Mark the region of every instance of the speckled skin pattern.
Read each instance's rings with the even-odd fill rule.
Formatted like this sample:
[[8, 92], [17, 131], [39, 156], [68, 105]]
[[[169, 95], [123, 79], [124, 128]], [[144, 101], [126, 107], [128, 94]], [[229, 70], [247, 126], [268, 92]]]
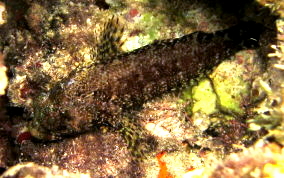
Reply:
[[195, 78], [209, 70], [241, 49], [257, 47], [259, 37], [263, 29], [261, 25], [251, 22], [243, 22], [238, 25], [225, 30], [212, 33], [196, 32], [177, 39], [158, 41], [131, 52], [108, 59], [106, 64], [100, 64], [91, 66], [87, 68], [74, 71], [65, 79], [53, 88], [50, 95], [46, 101], [35, 101], [34, 113], [34, 117], [30, 124], [30, 128], [33, 128], [33, 135], [40, 138], [45, 138], [41, 135], [51, 135], [57, 137], [91, 130], [95, 124], [106, 122], [114, 126], [119, 126], [122, 118], [131, 111], [139, 109], [145, 102], [160, 96], [163, 94], [179, 88], [185, 84], [191, 79]]

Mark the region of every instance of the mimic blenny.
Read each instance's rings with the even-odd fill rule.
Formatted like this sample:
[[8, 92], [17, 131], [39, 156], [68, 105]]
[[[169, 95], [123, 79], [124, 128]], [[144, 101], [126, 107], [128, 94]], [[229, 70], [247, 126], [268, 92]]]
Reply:
[[[61, 136], [84, 132], [92, 129], [94, 125], [106, 122], [114, 127], [119, 127], [123, 118], [133, 110], [139, 109], [145, 102], [161, 96], [183, 86], [191, 80], [210, 70], [242, 49], [255, 48], [259, 45], [259, 39], [264, 29], [262, 25], [255, 22], [242, 22], [230, 28], [212, 33], [207, 33], [199, 31], [184, 36], [180, 38], [157, 41], [133, 51], [121, 54], [113, 55], [108, 55], [104, 54], [104, 62], [76, 71], [71, 74], [52, 89], [47, 101], [42, 101], [42, 105], [34, 105], [34, 116], [29, 125], [32, 135], [41, 139], [51, 138], [60, 138]], [[113, 50], [103, 49], [104, 52]]]

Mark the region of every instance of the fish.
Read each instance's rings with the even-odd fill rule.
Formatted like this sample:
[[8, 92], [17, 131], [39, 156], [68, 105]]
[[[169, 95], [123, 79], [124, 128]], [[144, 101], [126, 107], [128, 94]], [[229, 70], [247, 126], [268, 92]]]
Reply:
[[[132, 111], [139, 111], [145, 102], [161, 97], [165, 94], [173, 92], [185, 86], [192, 79], [197, 78], [206, 72], [210, 71], [222, 62], [240, 50], [249, 49], [255, 49], [259, 47], [259, 40], [264, 30], [263, 25], [252, 21], [242, 22], [229, 28], [211, 33], [199, 31], [173, 39], [158, 40], [150, 44], [130, 52], [113, 54], [107, 55], [105, 53], [100, 62], [85, 68], [71, 72], [71, 74], [52, 88], [46, 101], [34, 101], [34, 109], [33, 117], [29, 124], [30, 131], [33, 136], [39, 139], [57, 139], [68, 135], [72, 135], [90, 131], [97, 125], [106, 123], [114, 128], [122, 128], [125, 123], [125, 118], [131, 118], [129, 122], [137, 123], [137, 117], [133, 117]], [[100, 51], [106, 52], [117, 51], [116, 46], [113, 50], [104, 49]], [[103, 45], [105, 49], [109, 45]]]

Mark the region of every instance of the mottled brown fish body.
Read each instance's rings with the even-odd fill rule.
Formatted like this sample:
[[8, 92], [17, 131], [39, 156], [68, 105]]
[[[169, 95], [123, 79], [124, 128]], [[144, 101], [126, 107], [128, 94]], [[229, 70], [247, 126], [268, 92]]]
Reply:
[[39, 132], [45, 132], [60, 136], [60, 135], [76, 133], [90, 130], [96, 123], [107, 122], [115, 126], [119, 123], [122, 115], [132, 110], [141, 107], [143, 103], [179, 87], [183, 84], [196, 77], [205, 71], [209, 70], [241, 49], [253, 47], [256, 45], [260, 34], [260, 26], [254, 23], [244, 23], [225, 30], [214, 33], [195, 32], [177, 39], [169, 40], [159, 41], [136, 50], [132, 52], [117, 56], [108, 63], [96, 65], [76, 73], [62, 84], [61, 88], [57, 88], [50, 97], [53, 101], [53, 109], [35, 111], [35, 117], [41, 117], [33, 120], [36, 124]]

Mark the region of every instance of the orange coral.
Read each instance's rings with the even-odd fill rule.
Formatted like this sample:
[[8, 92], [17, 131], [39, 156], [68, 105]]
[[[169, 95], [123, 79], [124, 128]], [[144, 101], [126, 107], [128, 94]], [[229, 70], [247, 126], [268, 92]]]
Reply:
[[157, 158], [160, 169], [158, 176], [158, 178], [173, 178], [173, 177], [168, 171], [166, 164], [167, 163], [161, 160], [161, 159], [166, 153], [166, 151], [161, 151], [163, 152], [158, 153], [156, 157]]

